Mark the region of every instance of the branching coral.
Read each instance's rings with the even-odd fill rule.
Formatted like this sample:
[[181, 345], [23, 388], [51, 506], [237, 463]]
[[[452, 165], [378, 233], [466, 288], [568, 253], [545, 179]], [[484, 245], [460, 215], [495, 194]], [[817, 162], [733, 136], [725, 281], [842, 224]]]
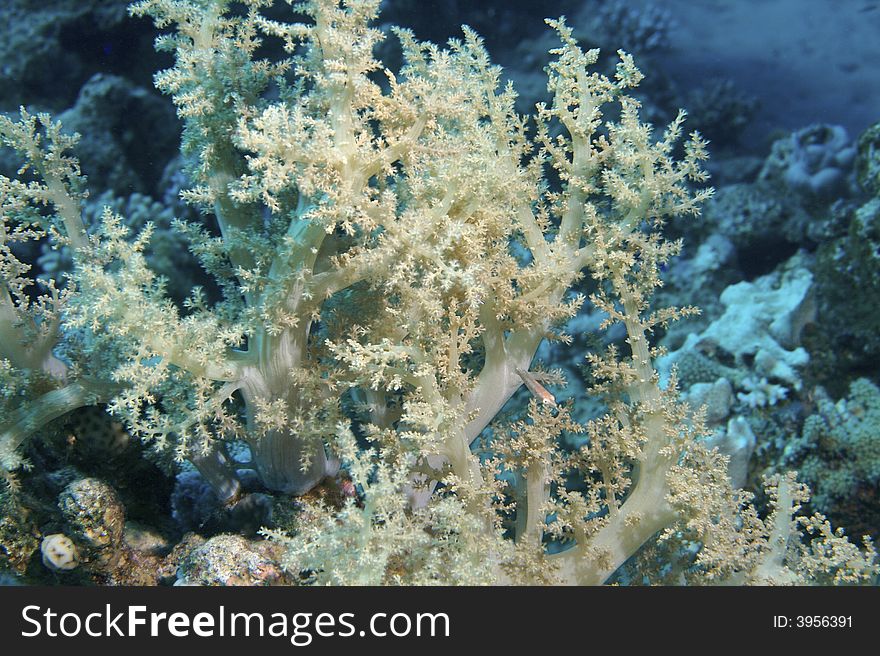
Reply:
[[[696, 309], [651, 309], [661, 269], [680, 248], [659, 234], [668, 217], [695, 214], [712, 191], [702, 187], [706, 143], [696, 133], [682, 141], [683, 111], [659, 137], [639, 117], [639, 103], [627, 93], [643, 76], [623, 51], [613, 79], [591, 71], [599, 51], [582, 51], [564, 20], [548, 21], [561, 41], [547, 70], [551, 105], [538, 105], [533, 128], [513, 111], [515, 96], [471, 29], [443, 49], [396, 28], [404, 64], [394, 73], [373, 58], [378, 0], [312, 0], [292, 4], [300, 22], [271, 21], [260, 13], [272, 0], [142, 0], [131, 9], [174, 31], [159, 38], [158, 48], [174, 53], [175, 65], [156, 76], [156, 87], [172, 97], [184, 124], [182, 147], [194, 185], [183, 195], [216, 221], [217, 233], [193, 222], [176, 224], [225, 294], [213, 304], [197, 289], [180, 309], [142, 256], [151, 229], [129, 236], [122, 218], [107, 209], [98, 228], [87, 235], [78, 212], [80, 182], [67, 137], [43, 117], [0, 123], [3, 140], [24, 154], [43, 183], [4, 182], [3, 242], [46, 236], [72, 247], [75, 266], [69, 285], [32, 308], [20, 281], [26, 267], [4, 249], [0, 335], [20, 341], [23, 326], [41, 336], [30, 350], [2, 350], [6, 371], [46, 378], [47, 391], [3, 419], [4, 470], [16, 467], [15, 449], [42, 424], [76, 406], [102, 401], [140, 438], [195, 464], [226, 500], [239, 494], [235, 468], [252, 467], [269, 490], [302, 495], [344, 463], [359, 491], [339, 510], [311, 506], [294, 536], [271, 533], [290, 544], [290, 567], [320, 581], [340, 583], [535, 582], [602, 583], [647, 542], [664, 531], [691, 530], [706, 549], [704, 570], [730, 579], [743, 574], [735, 559], [756, 540], [736, 518], [756, 515], [728, 486], [723, 458], [698, 446], [702, 420], [657, 381], [651, 331]], [[596, 284], [590, 302], [625, 327], [630, 354], [591, 355], [595, 394], [603, 398], [609, 413], [579, 427], [528, 372], [537, 346], [577, 311], [586, 299], [570, 291], [586, 275]], [[543, 401], [531, 403], [527, 417], [506, 427], [494, 419], [525, 379]], [[287, 57], [275, 62], [257, 58], [264, 40], [281, 40]], [[224, 450], [230, 440], [250, 446], [251, 462], [234, 464]], [[559, 446], [562, 433], [585, 432], [589, 440], [573, 452]], [[872, 552], [865, 557], [843, 580], [862, 580], [870, 575]], [[780, 570], [786, 564], [756, 557], [754, 566]], [[51, 355], [63, 341], [68, 361]]]

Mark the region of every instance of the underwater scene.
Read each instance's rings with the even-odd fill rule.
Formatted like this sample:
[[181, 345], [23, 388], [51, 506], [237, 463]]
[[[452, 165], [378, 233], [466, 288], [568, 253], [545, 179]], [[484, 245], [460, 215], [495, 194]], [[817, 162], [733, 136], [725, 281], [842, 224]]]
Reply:
[[485, 585], [876, 585], [880, 579], [880, 144], [880, 2], [853, 0], [3, 0], [0, 5], [0, 567], [1, 584], [66, 586]]

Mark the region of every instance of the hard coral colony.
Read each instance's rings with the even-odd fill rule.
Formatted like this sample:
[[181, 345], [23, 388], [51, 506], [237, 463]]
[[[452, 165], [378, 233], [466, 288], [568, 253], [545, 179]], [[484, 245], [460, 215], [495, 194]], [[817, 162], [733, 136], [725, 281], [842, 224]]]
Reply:
[[[651, 334], [697, 309], [651, 307], [661, 273], [682, 246], [661, 236], [666, 220], [696, 215], [713, 190], [705, 186], [706, 143], [696, 131], [684, 140], [684, 111], [656, 136], [631, 92], [643, 79], [631, 56], [622, 51], [610, 76], [599, 72], [599, 50], [582, 50], [564, 19], [547, 21], [558, 37], [546, 70], [550, 101], [526, 119], [515, 112], [516, 95], [471, 29], [442, 48], [393, 27], [403, 61], [394, 71], [373, 57], [385, 35], [374, 26], [379, 0], [312, 0], [292, 5], [301, 23], [266, 17], [273, 0], [141, 0], [129, 10], [168, 31], [156, 43], [175, 63], [155, 76], [156, 88], [171, 97], [184, 126], [181, 147], [190, 184], [181, 195], [204, 216], [172, 223], [213, 281], [176, 304], [149, 262], [156, 225], [135, 229], [109, 205], [92, 221], [84, 213], [86, 182], [74, 157], [77, 141], [43, 113], [0, 118], [0, 136], [23, 162], [18, 179], [2, 178], [0, 245], [0, 471], [5, 479], [3, 536], [7, 567], [26, 569], [10, 555], [38, 531], [14, 510], [29, 505], [27, 454], [61, 421], [94, 406], [151, 449], [145, 456], [163, 468], [197, 472], [227, 508], [262, 508], [263, 547], [220, 535], [234, 550], [194, 544], [184, 564], [200, 553], [223, 554], [277, 580], [346, 584], [604, 583], [636, 555], [651, 565], [638, 575], [668, 582], [862, 583], [877, 576], [872, 542], [856, 547], [821, 516], [798, 513], [809, 494], [791, 473], [767, 479], [768, 511], [761, 514], [727, 476], [728, 457], [707, 443], [702, 411], [678, 399], [675, 370], [661, 386]], [[71, 501], [43, 537], [42, 559], [62, 574], [81, 562], [99, 582], [126, 582], [114, 564], [138, 561], [128, 535], [121, 560], [95, 545], [122, 545], [119, 513]], [[571, 417], [577, 400], [558, 403], [549, 389], [564, 382], [559, 372], [529, 369], [543, 340], [572, 341], [561, 329], [586, 304], [605, 314], [600, 330], [622, 325], [626, 345], [588, 352], [589, 395], [602, 409], [584, 422]], [[26, 244], [47, 243], [73, 261], [68, 277], [37, 282], [19, 253]], [[512, 412], [508, 403], [524, 384], [535, 397]], [[276, 511], [285, 494], [301, 496], [292, 517]], [[280, 59], [261, 58], [268, 42], [284, 44]], [[190, 582], [223, 582], [237, 577], [191, 575]], [[59, 476], [68, 502], [79, 484]], [[337, 494], [321, 483], [335, 477]], [[287, 580], [270, 562], [282, 562]]]

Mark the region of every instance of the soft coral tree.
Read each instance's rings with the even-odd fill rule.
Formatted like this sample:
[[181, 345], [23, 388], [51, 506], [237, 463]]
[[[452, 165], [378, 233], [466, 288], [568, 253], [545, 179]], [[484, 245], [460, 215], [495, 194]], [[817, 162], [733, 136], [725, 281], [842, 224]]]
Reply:
[[[15, 466], [14, 449], [42, 423], [78, 405], [101, 401], [139, 437], [194, 463], [226, 501], [240, 492], [235, 469], [252, 467], [269, 490], [303, 495], [344, 462], [360, 491], [339, 510], [311, 507], [290, 545], [290, 566], [331, 582], [392, 582], [603, 582], [654, 535], [675, 526], [714, 527], [694, 539], [721, 532], [756, 555], [749, 563], [785, 567], [784, 559], [768, 561], [761, 542], [728, 518], [750, 512], [727, 484], [722, 459], [699, 447], [700, 420], [658, 383], [649, 338], [652, 329], [694, 309], [651, 310], [650, 301], [662, 267], [680, 248], [659, 236], [667, 217], [696, 214], [711, 190], [690, 188], [704, 182], [705, 144], [696, 133], [682, 143], [683, 112], [658, 139], [639, 117], [639, 103], [628, 94], [642, 75], [624, 52], [612, 78], [590, 70], [599, 53], [580, 49], [564, 21], [548, 21], [561, 38], [548, 68], [550, 104], [537, 106], [534, 131], [513, 109], [515, 97], [472, 30], [443, 49], [396, 28], [404, 59], [396, 74], [375, 60], [377, 0], [320, 0], [292, 3], [302, 22], [271, 21], [260, 13], [271, 0], [142, 0], [131, 10], [175, 31], [159, 38], [157, 47], [174, 53], [175, 65], [156, 75], [156, 87], [171, 96], [184, 123], [182, 147], [193, 184], [182, 196], [205, 211], [207, 224], [177, 223], [224, 294], [214, 303], [196, 288], [181, 309], [173, 304], [143, 255], [150, 229], [132, 237], [110, 210], [88, 235], [79, 220], [75, 164], [58, 153], [69, 146], [49, 123], [43, 123], [61, 172], [46, 166], [39, 194], [5, 181], [9, 203], [50, 203], [57, 213], [48, 224], [34, 208], [4, 214], [4, 237], [39, 229], [73, 249], [76, 268], [64, 299], [64, 331], [50, 310], [28, 328], [75, 342], [76, 367], [51, 356], [51, 346], [9, 367], [50, 375], [50, 391], [6, 420], [4, 467]], [[553, 378], [528, 372], [538, 346], [586, 301], [571, 288], [587, 274], [595, 284], [591, 302], [626, 329], [629, 354], [592, 355], [593, 393], [602, 397], [609, 412], [580, 427], [540, 384]], [[481, 457], [474, 444], [524, 381], [537, 396], [524, 420], [493, 428], [495, 437]], [[38, 162], [39, 130], [29, 116], [0, 126], [7, 142]], [[4, 336], [18, 327], [28, 302], [21, 295], [0, 297]], [[558, 438], [565, 432], [586, 432], [589, 441], [575, 452], [561, 449]], [[256, 57], [265, 40], [279, 40], [287, 56], [276, 62]], [[250, 462], [234, 462], [223, 447], [232, 440], [249, 444]], [[15, 292], [21, 268], [4, 267], [6, 288]], [[550, 556], [543, 543], [549, 534], [568, 547]], [[851, 566], [862, 577], [869, 576], [871, 554]], [[63, 404], [50, 395], [82, 392]]]

